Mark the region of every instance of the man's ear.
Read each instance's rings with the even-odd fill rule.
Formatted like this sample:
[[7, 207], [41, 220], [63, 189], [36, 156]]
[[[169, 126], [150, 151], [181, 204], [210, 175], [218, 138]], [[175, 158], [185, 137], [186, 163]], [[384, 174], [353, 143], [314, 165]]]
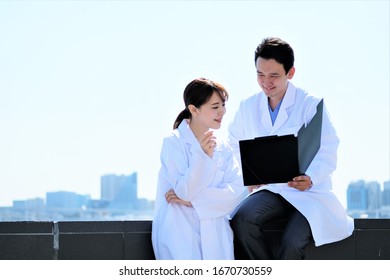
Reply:
[[287, 74], [288, 79], [292, 79], [295, 73], [295, 67], [293, 66], [289, 71]]
[[194, 105], [190, 104], [189, 106], [188, 104], [188, 109], [193, 116], [197, 115], [198, 111], [198, 110]]

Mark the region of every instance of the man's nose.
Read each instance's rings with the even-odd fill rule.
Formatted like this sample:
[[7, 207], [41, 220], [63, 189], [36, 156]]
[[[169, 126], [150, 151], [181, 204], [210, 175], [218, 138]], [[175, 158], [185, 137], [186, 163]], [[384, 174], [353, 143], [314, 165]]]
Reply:
[[263, 83], [267, 85], [271, 83], [272, 81], [273, 80], [269, 77], [264, 77]]

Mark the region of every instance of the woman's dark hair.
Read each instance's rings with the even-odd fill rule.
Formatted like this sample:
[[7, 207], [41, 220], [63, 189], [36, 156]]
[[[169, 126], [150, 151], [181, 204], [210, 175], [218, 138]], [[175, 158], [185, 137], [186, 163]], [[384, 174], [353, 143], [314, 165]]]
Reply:
[[218, 83], [205, 78], [197, 78], [190, 82], [186, 87], [183, 94], [184, 104], [185, 102], [185, 110], [181, 111], [174, 122], [173, 129], [176, 129], [184, 119], [191, 119], [191, 114], [188, 108], [191, 104], [198, 108], [209, 101], [215, 91], [220, 97], [222, 101], [227, 101], [228, 97], [228, 93], [224, 87]]
[[264, 39], [257, 47], [255, 51], [255, 64], [259, 57], [266, 59], [275, 59], [278, 63], [282, 64], [286, 73], [287, 74], [294, 65], [294, 53], [292, 47], [286, 42], [279, 38], [275, 37], [270, 37]]

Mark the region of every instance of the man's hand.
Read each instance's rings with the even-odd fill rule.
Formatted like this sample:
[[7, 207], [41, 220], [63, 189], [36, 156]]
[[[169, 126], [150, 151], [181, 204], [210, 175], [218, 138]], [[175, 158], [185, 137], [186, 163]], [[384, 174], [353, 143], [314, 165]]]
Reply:
[[295, 188], [301, 191], [305, 191], [311, 188], [312, 186], [312, 182], [310, 176], [305, 175], [301, 175], [301, 176], [294, 177], [293, 180], [288, 182], [288, 186], [291, 187]]

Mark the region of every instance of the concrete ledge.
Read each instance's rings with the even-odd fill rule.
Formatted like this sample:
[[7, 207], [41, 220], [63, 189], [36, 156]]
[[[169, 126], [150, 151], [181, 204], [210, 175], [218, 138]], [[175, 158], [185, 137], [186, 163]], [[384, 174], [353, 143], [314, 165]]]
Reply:
[[362, 260], [364, 259], [377, 260], [381, 259], [388, 260], [390, 259], [390, 219], [360, 219], [355, 221], [355, 226], [356, 228], [354, 233], [356, 246], [355, 250], [356, 258]]
[[[151, 260], [155, 259], [151, 243], [151, 221], [100, 221], [97, 222], [0, 222], [0, 259], [7, 260], [50, 260], [54, 259], [65, 260]], [[342, 241], [317, 247], [311, 244], [307, 247], [307, 260], [369, 260], [390, 259], [390, 219], [355, 219], [355, 230], [352, 236]], [[267, 231], [270, 237], [271, 242], [277, 242], [276, 237], [281, 234], [283, 227], [283, 220], [272, 224]]]
[[54, 236], [53, 232], [54, 226], [54, 222], [0, 222], [0, 259], [16, 260], [27, 259], [54, 259], [56, 254], [54, 247]]

